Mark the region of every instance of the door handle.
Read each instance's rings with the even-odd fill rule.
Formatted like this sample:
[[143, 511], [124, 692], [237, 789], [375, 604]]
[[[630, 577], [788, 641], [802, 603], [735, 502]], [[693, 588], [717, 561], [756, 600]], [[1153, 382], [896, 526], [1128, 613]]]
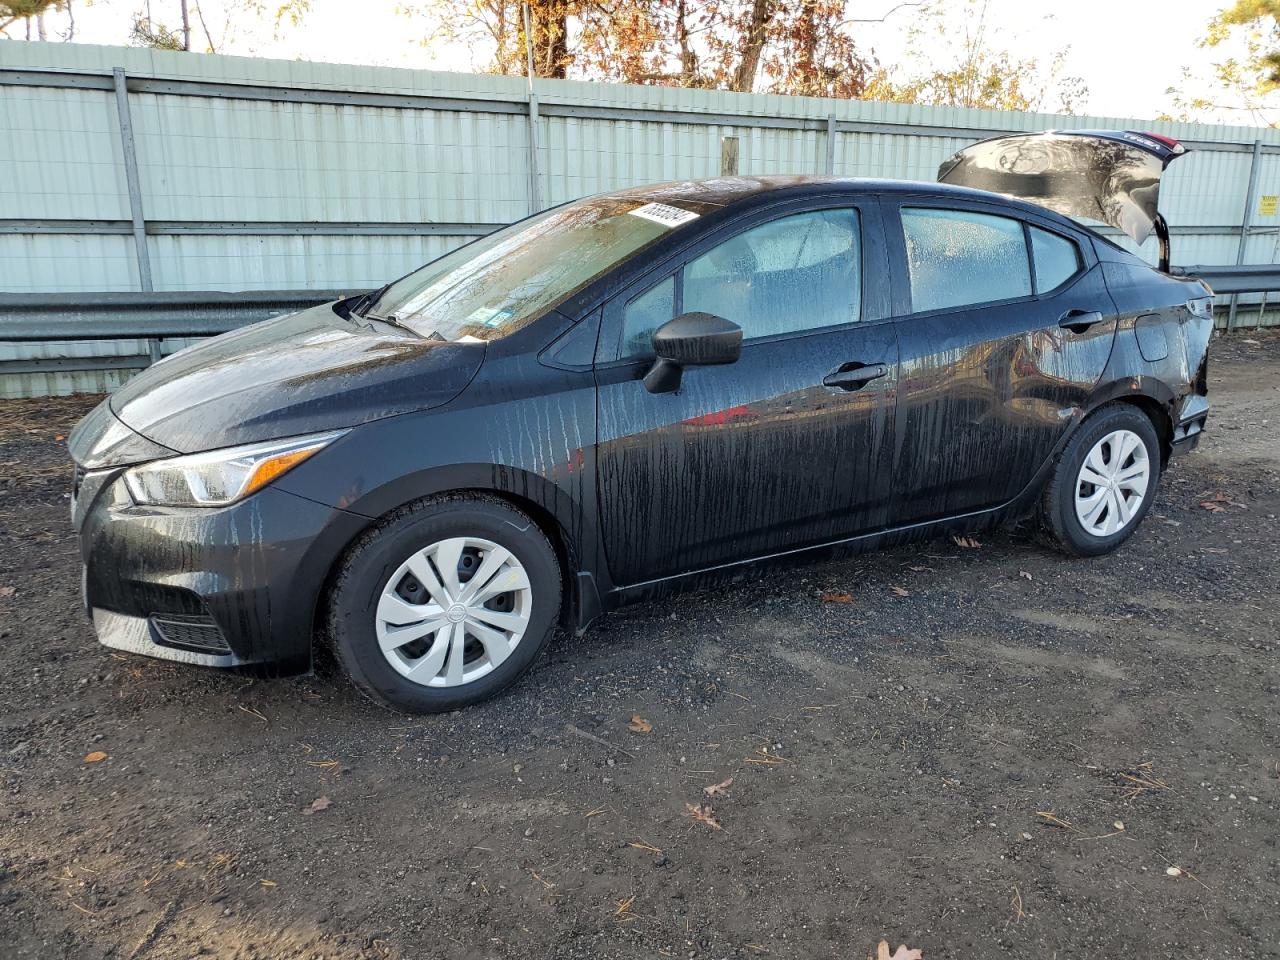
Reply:
[[823, 386], [855, 391], [873, 380], [886, 376], [888, 369], [886, 365], [882, 363], [866, 365], [851, 363], [843, 365], [836, 371], [823, 378]]
[[1078, 333], [1083, 333], [1090, 327], [1103, 321], [1103, 314], [1097, 311], [1088, 311], [1077, 309], [1067, 311], [1060, 316], [1057, 326]]

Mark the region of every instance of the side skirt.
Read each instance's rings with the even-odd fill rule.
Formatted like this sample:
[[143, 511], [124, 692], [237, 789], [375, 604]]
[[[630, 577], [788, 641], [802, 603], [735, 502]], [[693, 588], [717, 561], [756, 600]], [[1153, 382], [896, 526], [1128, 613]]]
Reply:
[[[689, 590], [728, 585], [753, 579], [766, 571], [791, 564], [812, 562], [826, 558], [852, 555], [923, 540], [949, 533], [966, 533], [989, 529], [1026, 516], [1033, 512], [1037, 501], [1060, 450], [1056, 450], [1019, 495], [1005, 504], [965, 514], [877, 531], [848, 538], [771, 554], [611, 589], [601, 598], [604, 611]], [[579, 633], [587, 628], [588, 623], [580, 623]]]

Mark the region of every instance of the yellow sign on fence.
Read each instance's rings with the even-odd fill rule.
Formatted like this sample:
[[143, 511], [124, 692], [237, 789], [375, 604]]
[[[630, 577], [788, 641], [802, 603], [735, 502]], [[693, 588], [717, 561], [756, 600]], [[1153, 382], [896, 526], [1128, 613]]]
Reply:
[[1262, 216], [1273, 216], [1277, 214], [1278, 210], [1278, 202], [1280, 199], [1277, 195], [1262, 195], [1259, 200], [1259, 206], [1258, 213]]

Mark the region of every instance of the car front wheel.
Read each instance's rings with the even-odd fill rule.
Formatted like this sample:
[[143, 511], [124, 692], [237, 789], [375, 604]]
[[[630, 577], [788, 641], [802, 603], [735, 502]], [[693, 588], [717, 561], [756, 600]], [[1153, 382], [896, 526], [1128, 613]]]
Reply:
[[461, 495], [423, 501], [393, 514], [359, 540], [346, 557], [336, 579], [328, 625], [334, 651], [356, 685], [376, 701], [393, 708], [420, 713], [454, 710], [489, 697], [513, 683], [532, 663], [553, 632], [561, 602], [561, 577], [556, 553], [541, 530], [526, 515], [501, 500], [480, 495]]
[[1130, 537], [1152, 505], [1161, 472], [1161, 455], [1158, 437], [1148, 415], [1136, 408], [1122, 404], [1103, 408], [1086, 420], [1066, 447], [1045, 490], [1041, 506], [1043, 525], [1057, 547], [1077, 556], [1094, 556], [1109, 553]]

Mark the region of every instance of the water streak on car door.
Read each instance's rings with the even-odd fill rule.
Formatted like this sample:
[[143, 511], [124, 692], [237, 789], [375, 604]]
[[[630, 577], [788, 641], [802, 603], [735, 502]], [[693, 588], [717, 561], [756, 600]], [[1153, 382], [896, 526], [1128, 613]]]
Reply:
[[896, 526], [966, 513], [1006, 503], [1023, 491], [1085, 409], [1109, 359], [1116, 328], [1116, 312], [1090, 244], [1080, 243], [1086, 262], [1075, 280], [1056, 292], [1013, 302], [976, 305], [905, 317], [898, 322], [901, 360], [898, 420], [900, 443], [896, 461], [891, 525]]
[[[737, 364], [687, 369], [679, 393], [649, 394], [633, 370], [602, 371], [599, 381], [599, 486], [606, 552], [614, 582], [626, 585], [830, 541], [885, 526], [890, 489], [888, 459], [892, 446], [897, 347], [893, 322], [746, 345]], [[855, 390], [823, 385], [845, 359], [886, 366], [886, 374]]]

